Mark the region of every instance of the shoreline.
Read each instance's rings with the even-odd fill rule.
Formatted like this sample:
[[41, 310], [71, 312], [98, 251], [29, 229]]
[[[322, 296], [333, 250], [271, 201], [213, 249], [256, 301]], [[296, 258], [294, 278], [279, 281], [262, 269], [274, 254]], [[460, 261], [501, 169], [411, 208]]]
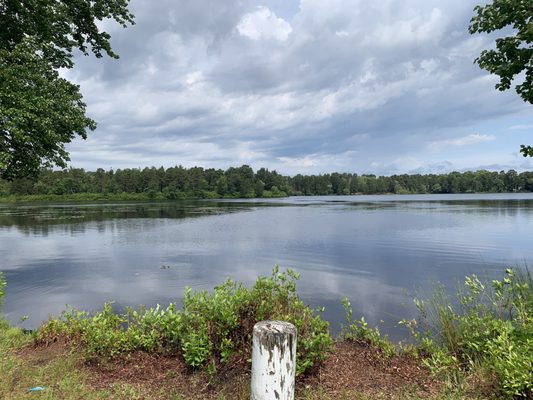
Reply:
[[168, 199], [161, 195], [152, 198], [146, 193], [122, 193], [112, 194], [90, 193], [82, 193], [71, 195], [27, 195], [15, 196], [13, 195], [0, 197], [0, 204], [35, 203], [103, 203], [108, 202], [112, 203], [133, 202], [175, 203], [181, 201], [225, 200], [245, 201], [256, 200], [285, 199], [301, 197], [306, 198], [316, 197], [320, 198], [329, 197], [341, 198], [345, 197], [374, 196], [396, 196], [400, 197], [415, 196], [464, 196], [489, 195], [522, 195], [529, 194], [533, 195], [533, 192], [522, 191], [520, 192], [479, 192], [457, 193], [405, 193], [401, 194], [393, 193], [366, 194], [362, 193], [344, 194], [312, 195], [288, 195], [253, 197], [234, 197], [230, 196], [222, 197], [217, 197], [212, 192], [207, 193], [204, 197], [184, 195], [175, 199]]

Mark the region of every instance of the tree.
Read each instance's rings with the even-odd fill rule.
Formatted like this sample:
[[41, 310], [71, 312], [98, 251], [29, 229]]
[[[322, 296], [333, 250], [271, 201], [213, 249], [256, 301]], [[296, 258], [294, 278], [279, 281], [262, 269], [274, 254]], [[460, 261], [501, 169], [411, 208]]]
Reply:
[[57, 70], [39, 54], [36, 44], [25, 40], [11, 51], [0, 50], [0, 173], [2, 178], [11, 179], [18, 177], [37, 175], [42, 163], [46, 166], [57, 165], [65, 168], [68, 155], [64, 148], [64, 143], [68, 143], [77, 134], [86, 139], [86, 129], [96, 128], [95, 122], [85, 116], [85, 105], [82, 101], [79, 87], [59, 77]]
[[521, 150], [520, 150], [524, 157], [530, 156], [528, 157], [533, 157], [533, 146], [531, 146], [521, 145]]
[[64, 146], [78, 135], [85, 139], [88, 130], [96, 129], [96, 123], [85, 115], [86, 109], [78, 86], [60, 77], [58, 68], [72, 68], [74, 64], [72, 58], [75, 47], [86, 55], [89, 49], [98, 58], [106, 54], [114, 58], [119, 58], [113, 51], [109, 41], [111, 35], [98, 29], [97, 21], [112, 19], [124, 26], [133, 23], [133, 16], [127, 9], [129, 0], [0, 0], [0, 92], [0, 177], [6, 179], [37, 175], [41, 167], [54, 165], [65, 167], [69, 158]]
[[[513, 28], [512, 33], [508, 36], [496, 39], [496, 49], [484, 50], [475, 61], [482, 68], [493, 74], [499, 75], [500, 81], [496, 85], [496, 89], [503, 91], [509, 89], [515, 77], [523, 73], [525, 80], [514, 88], [524, 101], [533, 104], [533, 7], [531, 0], [496, 0], [484, 6], [476, 6], [474, 10], [476, 14], [471, 20], [469, 28], [470, 33], [488, 33], [509, 27]], [[520, 150], [524, 157], [533, 156], [533, 147], [522, 145]]]

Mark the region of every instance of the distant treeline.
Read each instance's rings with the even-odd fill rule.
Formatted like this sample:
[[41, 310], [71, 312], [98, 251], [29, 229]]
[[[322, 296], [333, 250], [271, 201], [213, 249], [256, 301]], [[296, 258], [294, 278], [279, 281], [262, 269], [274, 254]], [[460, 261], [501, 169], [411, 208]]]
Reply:
[[0, 180], [0, 196], [5, 198], [24, 196], [45, 197], [68, 196], [80, 199], [94, 199], [102, 197], [133, 199], [229, 198], [278, 197], [293, 195], [331, 195], [368, 194], [463, 193], [533, 192], [533, 172], [518, 173], [514, 170], [495, 172], [481, 170], [474, 172], [453, 172], [446, 174], [376, 176], [347, 173], [336, 173], [317, 175], [298, 175], [290, 177], [262, 168], [255, 172], [247, 164], [237, 168], [231, 167], [225, 171], [220, 169], [205, 169], [200, 167], [186, 168], [179, 166], [166, 169], [162, 168], [127, 169], [87, 171], [76, 168], [60, 171], [42, 170], [37, 179], [19, 179], [11, 182]]

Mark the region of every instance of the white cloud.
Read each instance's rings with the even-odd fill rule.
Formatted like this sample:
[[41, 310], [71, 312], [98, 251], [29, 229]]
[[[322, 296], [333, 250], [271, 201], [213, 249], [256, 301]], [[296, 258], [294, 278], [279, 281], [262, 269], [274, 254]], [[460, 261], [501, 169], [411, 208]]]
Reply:
[[286, 173], [293, 175], [300, 173], [309, 174], [319, 174], [337, 172], [355, 172], [346, 167], [351, 162], [358, 156], [357, 151], [351, 150], [346, 151], [333, 154], [325, 154], [319, 153], [309, 154], [303, 157], [278, 157], [277, 162], [279, 168]]
[[388, 19], [377, 25], [370, 35], [367, 36], [366, 41], [367, 45], [378, 44], [389, 47], [401, 45], [419, 44], [425, 42], [431, 42], [435, 43], [439, 41], [446, 30], [447, 22], [441, 10], [435, 7], [427, 16], [422, 13], [418, 13], [411, 15], [399, 15], [397, 19]]
[[317, 160], [313, 158], [317, 155], [308, 155], [306, 156], [301, 158], [281, 157], [277, 158], [286, 166], [291, 167], [304, 168], [313, 167], [318, 165], [318, 160]]
[[522, 130], [533, 129], [533, 124], [531, 125], [520, 124], [518, 125], [514, 125], [508, 128], [510, 130]]
[[497, 138], [493, 135], [472, 134], [462, 137], [431, 142], [428, 147], [432, 149], [441, 149], [444, 147], [449, 146], [460, 147], [473, 145], [478, 144], [484, 142], [488, 142], [493, 141]]
[[407, 156], [400, 158], [396, 159], [393, 163], [398, 171], [406, 170], [409, 171], [415, 170], [422, 167], [423, 163], [415, 157], [411, 156]]
[[279, 41], [286, 41], [292, 31], [291, 25], [283, 19], [278, 17], [268, 8], [261, 6], [255, 11], [244, 15], [237, 26], [239, 34], [252, 40], [267, 39], [275, 39]]
[[185, 75], [185, 83], [190, 86], [191, 86], [203, 80], [203, 73], [200, 71], [195, 71]]

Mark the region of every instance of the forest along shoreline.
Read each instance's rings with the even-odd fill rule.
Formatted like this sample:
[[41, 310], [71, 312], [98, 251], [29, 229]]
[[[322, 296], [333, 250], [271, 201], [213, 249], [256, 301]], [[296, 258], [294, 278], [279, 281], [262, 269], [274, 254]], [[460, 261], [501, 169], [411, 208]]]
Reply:
[[[507, 269], [501, 279], [484, 283], [475, 276], [466, 277], [463, 289], [453, 300], [437, 290], [431, 299], [415, 301], [420, 311], [419, 319], [402, 321], [411, 331], [414, 341], [411, 345], [394, 345], [375, 328], [369, 327], [364, 318], [355, 319], [348, 299], [342, 301], [346, 314], [346, 321], [338, 338], [331, 338], [328, 323], [321, 318], [320, 310], [314, 310], [305, 305], [299, 297], [296, 286], [299, 276], [291, 270], [281, 271], [276, 267], [270, 276], [261, 276], [251, 288], [229, 279], [210, 292], [186, 289], [181, 310], [171, 303], [168, 307], [129, 309], [123, 313], [114, 313], [110, 304], [105, 304], [102, 310], [94, 315], [72, 309], [47, 321], [34, 332], [24, 332], [3, 320], [0, 324], [0, 370], [0, 397], [7, 399], [28, 397], [28, 389], [38, 386], [46, 391], [49, 398], [78, 398], [81, 392], [85, 398], [212, 399], [248, 398], [249, 394], [249, 364], [252, 327], [258, 320], [277, 319], [292, 322], [298, 329], [297, 369], [298, 399], [360, 398], [364, 399], [397, 398], [440, 399], [533, 398], [531, 361], [533, 357], [533, 281], [528, 269]], [[0, 299], [5, 294], [5, 281], [0, 277]]]
[[255, 172], [250, 166], [244, 165], [225, 170], [199, 167], [185, 168], [181, 166], [166, 168], [127, 169], [86, 171], [79, 168], [73, 168], [55, 171], [44, 168], [37, 178], [21, 178], [10, 181], [0, 179], [0, 202], [38, 201], [131, 201], [218, 198], [271, 198], [293, 196], [371, 194], [420, 194], [533, 192], [533, 172], [518, 172], [514, 170], [491, 172], [484, 170], [443, 174], [377, 176], [365, 174], [343, 173], [285, 176], [262, 167]]

